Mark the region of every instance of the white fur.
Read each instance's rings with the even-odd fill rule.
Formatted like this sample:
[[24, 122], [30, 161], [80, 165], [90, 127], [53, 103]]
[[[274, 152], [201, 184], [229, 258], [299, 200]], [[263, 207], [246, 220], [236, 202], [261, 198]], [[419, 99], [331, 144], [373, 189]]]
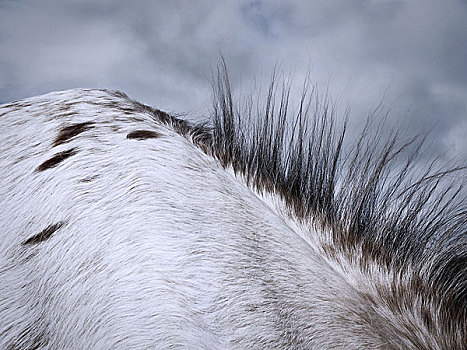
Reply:
[[[376, 349], [407, 346], [397, 340], [384, 308], [377, 310], [362, 296], [366, 293], [375, 294], [372, 281], [343, 257], [338, 263], [326, 257], [321, 247], [328, 234], [312, 228], [312, 223], [299, 223], [290, 218], [277, 197], [254, 192], [243, 181], [170, 127], [142, 112], [133, 114], [142, 121], [133, 120], [117, 109], [104, 105], [110, 101], [131, 105], [126, 99], [101, 90], [72, 90], [38, 97], [0, 108], [0, 291], [0, 349], [27, 349], [38, 343], [40, 349], [217, 349], [316, 348]], [[52, 147], [53, 140], [62, 126], [90, 121], [96, 124], [64, 145]], [[34, 171], [39, 165], [57, 153], [75, 147], [79, 151], [50, 170]], [[65, 222], [49, 239], [37, 244], [21, 245], [25, 240], [57, 222]], [[162, 137], [143, 140], [126, 139], [126, 134], [139, 129], [158, 131]], [[388, 282], [390, 273], [375, 268], [376, 280]]]

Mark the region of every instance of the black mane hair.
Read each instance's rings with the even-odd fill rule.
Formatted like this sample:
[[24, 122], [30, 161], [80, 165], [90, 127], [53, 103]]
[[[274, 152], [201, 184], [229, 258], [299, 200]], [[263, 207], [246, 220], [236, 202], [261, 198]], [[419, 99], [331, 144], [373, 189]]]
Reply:
[[[422, 150], [424, 137], [416, 137], [402, 142], [396, 130], [383, 137], [383, 125], [369, 118], [358, 138], [346, 145], [344, 141], [347, 128], [347, 118], [340, 127], [336, 126], [335, 109], [327, 98], [322, 104], [312, 91], [304, 89], [297, 109], [292, 116], [289, 107], [290, 86], [284, 82], [278, 89], [275, 77], [271, 82], [263, 109], [254, 105], [251, 98], [242, 104], [236, 103], [233, 97], [225, 64], [223, 61], [217, 72], [217, 82], [214, 86], [214, 104], [209, 152], [225, 167], [231, 167], [258, 190], [278, 194], [285, 202], [293, 216], [300, 220], [310, 219], [316, 225], [331, 232], [333, 246], [327, 248], [327, 253], [332, 256], [337, 251], [344, 253], [364, 270], [368, 264], [375, 262], [393, 272], [395, 276], [409, 275], [411, 285], [425, 301], [434, 299], [440, 307], [438, 318], [447, 332], [457, 334], [460, 340], [467, 341], [467, 202], [463, 186], [466, 179], [466, 166], [461, 166], [444, 169], [435, 160], [422, 170], [415, 163]], [[407, 292], [396, 286], [392, 292], [397, 294]], [[433, 321], [427, 315], [426, 324]]]

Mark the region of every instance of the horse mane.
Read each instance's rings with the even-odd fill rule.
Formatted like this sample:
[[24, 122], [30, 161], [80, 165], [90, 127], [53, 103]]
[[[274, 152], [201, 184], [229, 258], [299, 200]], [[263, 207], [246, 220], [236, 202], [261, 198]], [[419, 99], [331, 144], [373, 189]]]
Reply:
[[[312, 219], [314, 226], [331, 232], [331, 246], [324, 251], [331, 257], [340, 252], [346, 254], [349, 260], [357, 261], [362, 270], [375, 263], [393, 272], [398, 279], [409, 278], [411, 286], [427, 304], [434, 300], [442, 307], [438, 311], [438, 320], [447, 332], [460, 332], [460, 339], [467, 339], [467, 198], [463, 187], [466, 177], [466, 166], [446, 168], [435, 159], [421, 170], [416, 162], [423, 148], [425, 137], [418, 136], [403, 141], [396, 130], [384, 136], [382, 124], [370, 117], [357, 137], [348, 144], [344, 142], [347, 131], [347, 118], [338, 128], [334, 109], [328, 98], [322, 104], [314, 94], [305, 88], [294, 115], [289, 108], [290, 87], [283, 83], [280, 89], [273, 77], [263, 109], [255, 108], [249, 100], [242, 106], [234, 102], [225, 63], [221, 62], [214, 90], [214, 108], [211, 153], [220, 160], [223, 166], [230, 166], [258, 190], [278, 194], [284, 200], [292, 215], [300, 220]], [[392, 292], [396, 295], [408, 292], [404, 287], [394, 286]], [[429, 328], [433, 321], [427, 314], [425, 322]], [[362, 255], [355, 257], [357, 251]]]
[[[280, 87], [273, 77], [263, 108], [254, 104], [250, 98], [238, 103], [233, 96], [225, 63], [217, 70], [217, 81], [214, 85], [214, 103], [210, 123], [195, 125], [134, 101], [135, 110], [148, 112], [193, 142], [206, 153], [219, 160], [223, 167], [231, 168], [259, 192], [278, 195], [286, 204], [290, 216], [302, 222], [311, 222], [314, 227], [330, 232], [331, 244], [323, 249], [330, 259], [342, 253], [363, 271], [369, 271], [369, 265], [378, 265], [391, 272], [396, 283], [378, 291], [385, 295], [388, 303], [410, 302], [410, 293], [416, 293], [424, 309], [423, 321], [429, 330], [436, 322], [443, 331], [457, 339], [454, 343], [459, 344], [467, 338], [467, 203], [464, 188], [466, 166], [460, 166], [444, 169], [436, 159], [421, 169], [417, 161], [422, 151], [425, 138], [420, 136], [402, 140], [396, 130], [385, 136], [381, 124], [369, 117], [359, 136], [347, 143], [345, 138], [348, 133], [347, 118], [341, 126], [337, 125], [335, 109], [327, 98], [322, 104], [312, 91], [304, 89], [297, 109], [293, 112], [289, 106], [290, 86], [284, 83]], [[120, 97], [127, 97], [123, 93], [115, 92]]]

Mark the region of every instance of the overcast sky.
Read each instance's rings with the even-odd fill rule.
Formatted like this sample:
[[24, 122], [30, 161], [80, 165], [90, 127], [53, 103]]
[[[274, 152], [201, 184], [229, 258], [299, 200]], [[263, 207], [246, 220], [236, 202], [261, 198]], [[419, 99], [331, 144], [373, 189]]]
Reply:
[[282, 69], [300, 82], [309, 70], [313, 82], [323, 91], [327, 89], [342, 111], [349, 105], [353, 120], [361, 120], [384, 99], [385, 108], [390, 108], [389, 124], [402, 126], [410, 134], [432, 130], [433, 153], [448, 158], [467, 159], [467, 0], [239, 0], [235, 1], [207, 0], [128, 1], [116, 0], [92, 1], [0, 0], [0, 103], [51, 91], [80, 87], [92, 87], [118, 89], [145, 103], [170, 112], [188, 112], [192, 117], [207, 114], [211, 103], [211, 70], [216, 68], [221, 53], [225, 57], [236, 93], [251, 90], [253, 78], [269, 77], [274, 66], [279, 63]]

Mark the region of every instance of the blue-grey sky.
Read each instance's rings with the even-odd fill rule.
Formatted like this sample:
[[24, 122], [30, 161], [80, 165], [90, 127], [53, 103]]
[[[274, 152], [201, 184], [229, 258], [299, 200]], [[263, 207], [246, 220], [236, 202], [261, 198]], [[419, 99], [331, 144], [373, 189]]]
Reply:
[[276, 64], [299, 83], [310, 71], [311, 80], [321, 89], [329, 91], [342, 112], [349, 106], [353, 120], [361, 120], [383, 100], [384, 106], [390, 110], [388, 124], [401, 126], [410, 134], [431, 130], [432, 152], [448, 159], [467, 159], [467, 0], [239, 0], [235, 1], [203, 0], [132, 1], [112, 0], [92, 1], [0, 0], [0, 103], [57, 90], [81, 87], [118, 89], [143, 102], [170, 112], [187, 112], [191, 116], [202, 116], [209, 111], [211, 96], [211, 70], [216, 68], [221, 53], [226, 59], [235, 92], [251, 91], [253, 79], [267, 78]]

